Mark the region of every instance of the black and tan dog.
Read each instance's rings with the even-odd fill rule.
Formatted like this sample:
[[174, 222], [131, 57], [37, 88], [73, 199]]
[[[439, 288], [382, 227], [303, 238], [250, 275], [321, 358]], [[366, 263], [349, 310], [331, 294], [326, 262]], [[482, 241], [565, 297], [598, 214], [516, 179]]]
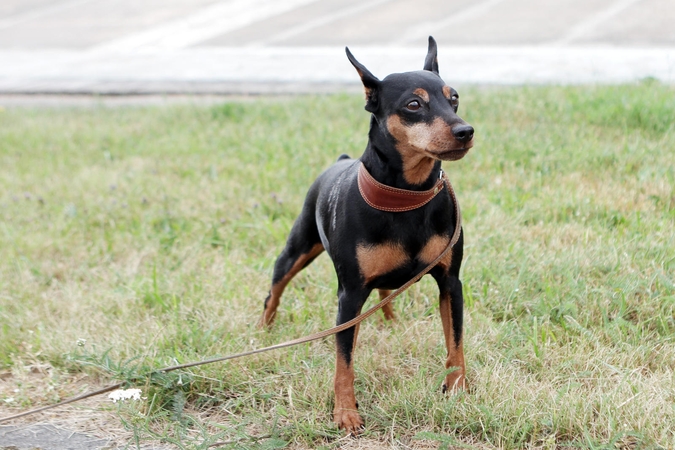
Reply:
[[[301, 213], [293, 226], [285, 247], [275, 263], [271, 290], [265, 302], [261, 325], [266, 327], [272, 323], [284, 289], [291, 279], [325, 250], [332, 259], [338, 278], [338, 325], [357, 317], [372, 289], [378, 289], [381, 297], [404, 284], [439, 256], [449, 243], [455, 229], [456, 215], [452, 197], [443, 187], [441, 161], [459, 160], [473, 145], [473, 128], [457, 116], [458, 94], [439, 77], [436, 42], [430, 37], [424, 70], [390, 75], [380, 81], [346, 50], [348, 57], [360, 76], [366, 91], [366, 110], [372, 113], [368, 144], [362, 156], [355, 160], [343, 155], [337, 162], [318, 177], [309, 190]], [[446, 375], [443, 390], [466, 387], [462, 337], [463, 297], [459, 274], [463, 250], [462, 235], [448, 257], [430, 271], [440, 289], [440, 311], [447, 349], [446, 368], [458, 368]], [[354, 369], [352, 355], [358, 332], [357, 326], [337, 334], [334, 419], [340, 428], [356, 435], [365, 423], [358, 413], [354, 389]], [[383, 310], [387, 319], [395, 318], [390, 305]]]

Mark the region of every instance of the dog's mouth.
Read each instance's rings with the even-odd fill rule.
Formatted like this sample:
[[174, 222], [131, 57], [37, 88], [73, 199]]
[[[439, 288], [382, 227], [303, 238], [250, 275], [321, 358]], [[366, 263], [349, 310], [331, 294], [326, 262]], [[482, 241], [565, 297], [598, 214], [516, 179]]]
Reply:
[[468, 152], [473, 145], [473, 141], [468, 141], [463, 147], [448, 149], [450, 150], [427, 152], [435, 158], [444, 161], [455, 161], [460, 159], [464, 157]]

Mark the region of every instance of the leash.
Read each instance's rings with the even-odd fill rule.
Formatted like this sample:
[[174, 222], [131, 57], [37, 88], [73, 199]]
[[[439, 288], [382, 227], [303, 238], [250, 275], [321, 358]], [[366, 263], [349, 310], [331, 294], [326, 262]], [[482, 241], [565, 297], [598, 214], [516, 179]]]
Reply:
[[[459, 240], [461, 233], [461, 211], [451, 184], [445, 173], [443, 171], [441, 176], [452, 199], [455, 206], [456, 222], [454, 232], [447, 247], [425, 268], [402, 286], [391, 293], [377, 304], [355, 318], [345, 323], [323, 331], [270, 346], [240, 353], [162, 368], [150, 373], [148, 377], [155, 373], [162, 373], [230, 360], [297, 345], [321, 339], [348, 329], [360, 323], [391, 302], [430, 271], [448, 255]], [[123, 386], [127, 382], [120, 382], [101, 389], [77, 396], [52, 405], [45, 406], [7, 417], [0, 418], [0, 423], [41, 412], [115, 390]]]

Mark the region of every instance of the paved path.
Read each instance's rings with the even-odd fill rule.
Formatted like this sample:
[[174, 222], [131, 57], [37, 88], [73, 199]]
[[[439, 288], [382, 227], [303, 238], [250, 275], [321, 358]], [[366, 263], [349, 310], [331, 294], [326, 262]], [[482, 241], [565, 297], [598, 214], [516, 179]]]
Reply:
[[54, 427], [50, 425], [38, 424], [23, 426], [0, 426], [0, 450], [75, 450], [108, 449], [112, 450], [114, 444], [107, 440], [99, 439], [82, 434]]
[[441, 74], [451, 84], [478, 83], [489, 84], [623, 82], [652, 77], [671, 83], [675, 82], [675, 0], [143, 0], [3, 0], [0, 4], [0, 93], [218, 93], [315, 92], [358, 89], [358, 81], [343, 52], [348, 44], [356, 56], [377, 75], [420, 68], [430, 33], [438, 39]]

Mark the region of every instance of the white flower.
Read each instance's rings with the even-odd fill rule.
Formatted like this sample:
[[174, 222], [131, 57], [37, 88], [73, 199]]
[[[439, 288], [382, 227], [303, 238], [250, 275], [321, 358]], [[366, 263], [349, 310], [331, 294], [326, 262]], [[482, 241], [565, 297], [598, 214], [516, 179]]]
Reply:
[[121, 388], [110, 393], [108, 396], [114, 404], [118, 401], [122, 401], [131, 399], [132, 400], [141, 400], [141, 393], [142, 393], [140, 389], [129, 389], [125, 390]]

